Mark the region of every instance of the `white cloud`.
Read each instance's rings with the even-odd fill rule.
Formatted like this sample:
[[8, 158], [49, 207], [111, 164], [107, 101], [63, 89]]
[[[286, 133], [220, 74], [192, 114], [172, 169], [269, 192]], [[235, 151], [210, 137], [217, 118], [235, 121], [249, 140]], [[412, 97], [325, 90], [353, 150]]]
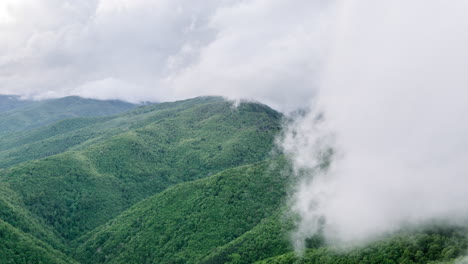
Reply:
[[194, 96], [200, 93], [222, 95], [237, 99], [242, 98], [253, 98], [262, 101], [280, 109], [289, 110], [305, 105], [313, 97], [318, 76], [317, 72], [320, 65], [320, 53], [323, 49], [324, 40], [320, 40], [325, 28], [323, 17], [327, 15], [327, 6], [319, 1], [288, 1], [282, 0], [276, 1], [257, 0], [247, 1], [235, 6], [219, 9], [212, 18], [210, 24], [218, 33], [216, 39], [202, 48], [198, 62], [172, 77], [170, 81], [174, 88], [177, 95], [187, 95]]
[[[432, 220], [444, 220], [458, 225], [468, 219], [468, 193], [466, 189], [468, 182], [468, 89], [468, 52], [465, 48], [468, 44], [468, 20], [463, 11], [468, 7], [467, 1], [409, 1], [397, 0], [376, 2], [370, 0], [341, 2], [338, 14], [330, 56], [322, 76], [319, 104], [326, 117], [325, 126], [319, 128], [334, 135], [334, 145], [338, 153], [329, 172], [319, 173], [311, 179], [306, 180], [298, 187], [296, 209], [303, 217], [296, 234], [300, 246], [304, 234], [315, 232], [317, 218], [324, 217], [326, 221], [324, 232], [329, 240], [342, 243], [361, 242], [376, 238], [387, 232], [392, 232], [406, 225], [416, 225]], [[300, 167], [307, 167], [302, 160], [313, 162], [313, 158], [303, 155], [316, 152], [315, 144], [305, 144], [299, 136], [292, 146], [300, 149], [294, 162]], [[296, 128], [306, 135], [313, 135], [306, 128], [315, 127], [312, 118], [308, 117]], [[296, 150], [286, 145], [291, 152]], [[309, 140], [313, 136], [304, 136]]]
[[[73, 94], [78, 94], [86, 98], [92, 98], [104, 100], [111, 99], [125, 100], [126, 101], [136, 103], [140, 102], [143, 98], [139, 95], [143, 92], [145, 92], [144, 88], [125, 82], [121, 80], [110, 77], [99, 80], [89, 82], [82, 85], [70, 92]], [[157, 101], [157, 97], [149, 95], [145, 98], [149, 101]]]

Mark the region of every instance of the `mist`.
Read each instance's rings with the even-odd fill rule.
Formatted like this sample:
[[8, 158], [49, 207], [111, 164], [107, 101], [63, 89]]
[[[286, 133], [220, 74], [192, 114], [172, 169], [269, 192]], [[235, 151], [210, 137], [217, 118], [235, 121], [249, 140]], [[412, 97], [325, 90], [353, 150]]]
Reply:
[[[404, 227], [419, 226], [435, 221], [443, 222], [452, 225], [466, 225], [468, 218], [468, 128], [468, 49], [468, 19], [464, 13], [468, 6], [466, 1], [362, 1], [340, 1], [333, 14], [332, 41], [321, 74], [318, 97], [312, 102], [309, 114], [292, 123], [281, 144], [300, 174], [292, 200], [292, 209], [301, 219], [292, 238], [298, 251], [304, 249], [304, 239], [321, 231], [331, 245], [361, 245], [397, 231]], [[328, 148], [333, 148], [332, 162], [328, 167], [319, 167]], [[317, 114], [323, 114], [323, 120], [317, 122]]]

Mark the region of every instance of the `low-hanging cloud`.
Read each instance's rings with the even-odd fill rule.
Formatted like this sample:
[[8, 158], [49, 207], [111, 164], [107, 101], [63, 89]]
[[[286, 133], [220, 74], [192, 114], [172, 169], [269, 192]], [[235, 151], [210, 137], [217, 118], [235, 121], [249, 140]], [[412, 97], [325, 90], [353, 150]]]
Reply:
[[[331, 48], [322, 74], [319, 96], [314, 107], [324, 114], [324, 121], [317, 123], [314, 111], [289, 128], [296, 133], [287, 135], [283, 143], [284, 150], [292, 155], [292, 160], [296, 167], [315, 171], [300, 181], [295, 194], [294, 209], [301, 217], [294, 239], [298, 249], [304, 248], [304, 239], [320, 230], [330, 242], [345, 244], [368, 241], [398, 230], [404, 226], [420, 225], [435, 220], [458, 225], [468, 221], [468, 130], [468, 60], [468, 19], [463, 12], [468, 6], [467, 1], [405, 1], [401, 0], [381, 1], [362, 0], [358, 1], [344, 1], [337, 5]], [[333, 161], [326, 171], [316, 168], [324, 149], [334, 147]]]

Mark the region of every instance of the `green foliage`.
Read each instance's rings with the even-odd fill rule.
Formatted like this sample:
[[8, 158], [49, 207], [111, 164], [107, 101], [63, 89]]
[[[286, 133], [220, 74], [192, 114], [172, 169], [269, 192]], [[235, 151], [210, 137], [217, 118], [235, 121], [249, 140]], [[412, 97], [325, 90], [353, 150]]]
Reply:
[[[161, 193], [139, 203], [118, 217], [84, 237], [84, 242], [79, 248], [76, 256], [84, 263], [176, 263], [176, 260], [182, 263], [200, 263], [201, 259], [217, 248], [237, 239], [256, 226], [271, 224], [261, 220], [272, 215], [281, 204], [285, 195], [286, 178], [282, 176], [279, 169], [271, 169], [270, 164], [264, 162], [258, 164], [250, 165], [228, 170], [213, 176], [196, 181], [177, 185]], [[245, 252], [234, 252], [229, 255], [232, 263], [245, 263], [241, 257]], [[268, 233], [262, 238], [269, 238]], [[264, 241], [257, 243], [269, 243]], [[265, 227], [263, 231], [269, 230]]]
[[[68, 150], [80, 150], [116, 135], [147, 126], [153, 123], [159, 123], [163, 120], [167, 121], [174, 120], [178, 123], [183, 120], [178, 120], [179, 113], [184, 112], [185, 117], [189, 117], [187, 110], [208, 103], [223, 102], [226, 107], [218, 116], [231, 113], [232, 107], [221, 98], [213, 97], [203, 97], [172, 103], [164, 103], [138, 108], [117, 116], [101, 118], [73, 118], [31, 130], [8, 135], [0, 138], [0, 168], [5, 168], [23, 162], [62, 153]], [[243, 109], [251, 107], [250, 111], [241, 111], [237, 117], [243, 114], [237, 128], [243, 125], [250, 125], [256, 121], [262, 120], [254, 120], [257, 116], [249, 116], [251, 112], [259, 111], [278, 119], [280, 114], [264, 106], [257, 106], [253, 104], [245, 104]], [[229, 131], [229, 126], [217, 127], [213, 119], [209, 128], [215, 132], [225, 132], [229, 134], [236, 133], [239, 129]], [[263, 125], [258, 124], [258, 129], [262, 131], [271, 129], [274, 134], [279, 128], [277, 124], [272, 125], [267, 123]], [[192, 112], [193, 123], [205, 114], [214, 114], [206, 107], [199, 117], [197, 112]], [[221, 122], [226, 124], [230, 115], [226, 115]], [[216, 144], [213, 148], [222, 149], [222, 145]], [[237, 149], [242, 152], [242, 147]], [[186, 120], [188, 124], [192, 120]], [[184, 129], [191, 129], [191, 126]], [[224, 131], [219, 131], [221, 127]]]
[[54, 264], [77, 263], [69, 257], [58, 251], [41, 241], [17, 229], [0, 219], [0, 263], [5, 264], [20, 264], [25, 263]]
[[245, 264], [250, 263], [270, 257], [280, 255], [288, 252], [292, 250], [291, 246], [287, 237], [288, 232], [294, 228], [290, 218], [289, 220], [284, 217], [284, 210], [277, 210], [276, 212], [261, 221], [258, 225], [234, 240], [214, 250], [207, 256], [202, 259], [199, 263], [206, 264], [229, 263]]
[[[126, 123], [128, 128], [116, 134], [113, 128], [92, 144], [84, 143], [79, 145], [78, 151], [70, 151], [43, 159], [20, 164], [3, 171], [0, 176], [21, 196], [28, 209], [56, 230], [65, 240], [70, 241], [106, 222], [134, 204], [177, 183], [200, 179], [229, 168], [264, 160], [272, 147], [274, 136], [279, 130], [279, 115], [265, 106], [254, 104], [243, 104], [235, 109], [227, 102], [219, 98], [200, 98], [176, 103], [144, 107], [108, 120], [109, 124], [104, 124], [102, 131], [118, 123], [120, 127]], [[84, 125], [83, 130], [95, 127]]]
[[409, 264], [436, 263], [440, 261], [452, 261], [467, 250], [468, 246], [468, 240], [466, 236], [466, 230], [455, 228], [444, 227], [446, 228], [433, 228], [419, 233], [406, 232], [364, 247], [345, 252], [341, 252], [328, 247], [323, 247], [312, 249], [308, 249], [302, 258], [296, 257], [294, 253], [291, 253], [257, 262], [259, 264], [291, 264], [295, 263], [300, 264], [318, 263], [325, 264], [350, 264], [354, 263], [371, 264], [375, 264], [386, 263], [391, 264], [402, 263]]
[[57, 154], [62, 153], [98, 135], [99, 131], [95, 128], [97, 124], [101, 124], [113, 119], [113, 117], [97, 117], [93, 118], [76, 118], [68, 119], [46, 126], [35, 129], [31, 131], [22, 132], [13, 134], [0, 138], [0, 168], [6, 168], [22, 162], [38, 159]]
[[52, 229], [37, 219], [26, 209], [24, 204], [19, 196], [7, 187], [5, 183], [0, 182], [0, 219], [21, 231], [29, 234], [47, 243], [53, 247], [60, 250], [65, 250], [65, 247], [55, 235]]

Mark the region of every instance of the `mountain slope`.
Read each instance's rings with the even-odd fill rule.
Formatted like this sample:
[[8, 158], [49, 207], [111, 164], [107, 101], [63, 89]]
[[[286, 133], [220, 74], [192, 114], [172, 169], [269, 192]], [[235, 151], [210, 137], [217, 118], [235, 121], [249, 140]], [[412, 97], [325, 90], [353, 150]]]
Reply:
[[[90, 99], [86, 99], [74, 96], [62, 98], [31, 102], [0, 113], [0, 135], [26, 130], [52, 123], [61, 120], [69, 118], [78, 117], [104, 116], [117, 114], [132, 109], [136, 105], [119, 101], [105, 101]], [[5, 109], [12, 108], [11, 106]]]
[[[0, 171], [0, 178], [10, 184], [11, 188], [19, 194], [30, 211], [44, 221], [66, 240], [72, 240], [104, 223], [136, 203], [177, 183], [199, 179], [232, 167], [251, 163], [265, 159], [272, 147], [274, 138], [279, 129], [280, 115], [267, 107], [256, 104], [242, 104], [236, 109], [232, 108], [231, 104], [219, 98], [200, 98], [181, 102], [144, 107], [119, 116], [118, 130], [102, 128], [99, 136], [78, 145], [76, 151], [70, 151], [43, 159], [24, 163]], [[111, 127], [117, 121], [112, 119], [109, 124], [102, 123], [107, 127]]]
[[[175, 114], [179, 110], [189, 106], [190, 104], [183, 101], [174, 103], [165, 103], [145, 107], [141, 106], [133, 110], [120, 115], [101, 117], [83, 117], [66, 119], [47, 125], [8, 135], [0, 138], [0, 168], [5, 168], [25, 161], [43, 158], [64, 152], [73, 148], [77, 148], [84, 143], [91, 145], [102, 139], [107, 139], [114, 135], [128, 131], [131, 128], [143, 127], [152, 121], [148, 119], [158, 118], [158, 114], [163, 114], [164, 110], [173, 110]], [[193, 102], [201, 102], [201, 98], [197, 100], [187, 100]]]
[[308, 249], [300, 259], [293, 252], [283, 255], [256, 262], [258, 264], [304, 264], [319, 263], [324, 264], [345, 263], [350, 264], [367, 263], [371, 264], [390, 263], [405, 263], [412, 264], [439, 263], [442, 261], [452, 261], [462, 254], [465, 254], [468, 247], [468, 239], [466, 236], [466, 230], [459, 228], [441, 227], [443, 228], [434, 227], [424, 230], [402, 232], [386, 239], [378, 241], [364, 247], [353, 249], [349, 251], [337, 250], [332, 247], [328, 247], [324, 245]]
[[293, 228], [293, 222], [289, 219], [285, 217], [285, 209], [280, 208], [267, 217], [262, 219], [260, 223], [239, 237], [222, 246], [213, 250], [198, 263], [205, 264], [232, 263], [241, 264], [248, 264], [274, 256], [281, 255], [291, 251], [292, 248], [289, 237], [289, 233]]
[[[109, 138], [112, 136], [126, 132], [132, 129], [141, 128], [157, 120], [172, 118], [176, 118], [178, 113], [199, 104], [217, 101], [221, 102], [224, 99], [215, 97], [204, 97], [170, 103], [164, 103], [138, 108], [117, 116], [85, 118], [77, 118], [69, 119], [27, 131], [11, 134], [6, 137], [0, 137], [0, 168], [5, 168], [29, 160], [38, 159], [57, 154], [70, 150], [82, 149], [95, 143]], [[264, 107], [263, 110], [268, 109], [269, 114], [278, 118], [278, 114], [272, 110]], [[268, 126], [258, 128], [263, 130], [270, 129]], [[193, 119], [198, 121], [199, 117], [192, 115]]]
[[72, 259], [64, 254], [67, 249], [54, 234], [51, 228], [36, 219], [28, 211], [24, 209], [24, 205], [19, 197], [3, 183], [0, 181], [0, 263], [75, 263]]
[[55, 235], [52, 229], [34, 217], [29, 211], [25, 209], [25, 206], [21, 198], [9, 188], [6, 183], [0, 181], [0, 219], [21, 231], [45, 242], [56, 249], [63, 250], [66, 248]]
[[63, 264], [76, 263], [74, 260], [62, 253], [52, 248], [43, 242], [17, 229], [0, 219], [0, 263], [9, 264], [7, 263], [16, 264], [27, 264], [31, 263], [46, 264]]
[[79, 248], [76, 256], [84, 263], [197, 263], [216, 248], [222, 246], [239, 237], [259, 224], [261, 220], [273, 214], [283, 201], [286, 195], [285, 188], [287, 179], [281, 174], [284, 163], [278, 164], [265, 162], [227, 170], [213, 176], [196, 181], [177, 185], [136, 205], [105, 225], [92, 232], [83, 238], [84, 242]]
[[101, 124], [116, 117], [91, 117], [85, 118], [81, 117], [62, 120], [50, 125], [44, 126], [28, 131], [20, 132], [6, 136], [0, 138], [0, 168], [6, 168], [22, 162], [46, 157], [65, 152], [71, 148], [78, 145], [99, 135], [99, 130], [95, 129], [96, 125]]

